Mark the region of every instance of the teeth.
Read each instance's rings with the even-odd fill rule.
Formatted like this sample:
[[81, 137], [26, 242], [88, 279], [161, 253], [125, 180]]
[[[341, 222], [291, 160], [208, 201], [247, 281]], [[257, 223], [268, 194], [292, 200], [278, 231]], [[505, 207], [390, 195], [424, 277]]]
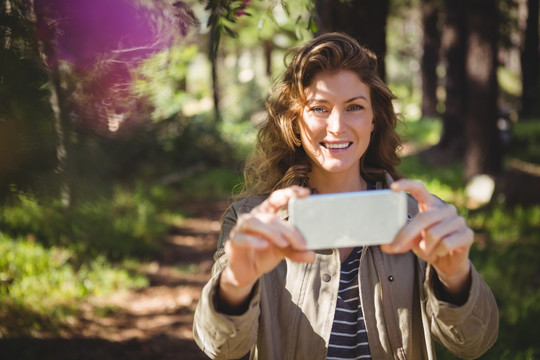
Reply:
[[345, 148], [349, 146], [349, 143], [334, 144], [324, 143], [325, 147], [327, 148], [336, 149], [340, 149]]

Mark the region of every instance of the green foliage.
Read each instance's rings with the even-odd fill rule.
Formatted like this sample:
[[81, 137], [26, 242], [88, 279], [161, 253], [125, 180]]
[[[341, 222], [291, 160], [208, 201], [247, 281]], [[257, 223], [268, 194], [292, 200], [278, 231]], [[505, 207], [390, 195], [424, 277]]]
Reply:
[[235, 172], [230, 169], [214, 168], [201, 173], [196, 173], [181, 181], [180, 187], [190, 191], [185, 191], [187, 197], [192, 198], [214, 200], [228, 198], [237, 186], [241, 183], [242, 179], [240, 171]]
[[421, 117], [421, 103], [422, 99], [421, 80], [421, 68], [420, 59], [422, 39], [420, 15], [417, 7], [412, 1], [394, 1], [390, 7], [390, 12], [387, 21], [387, 34], [386, 38], [387, 52], [385, 57], [386, 81], [391, 89], [397, 97], [395, 101], [395, 106], [398, 112], [408, 119], [416, 120]]
[[22, 1], [10, 1], [0, 5], [0, 54], [0, 197], [11, 182], [17, 182], [20, 188], [32, 189], [38, 187], [38, 182], [43, 180], [43, 174], [55, 165], [55, 143], [51, 112], [47, 105], [47, 93], [44, 85], [47, 80], [47, 74], [39, 56], [34, 23], [25, 15], [28, 10]]
[[221, 126], [221, 132], [225, 140], [231, 143], [235, 143], [233, 150], [235, 159], [243, 160], [247, 158], [249, 154], [253, 151], [257, 133], [251, 122], [243, 121], [245, 122], [240, 122], [226, 121]]
[[413, 144], [418, 147], [422, 147], [435, 145], [439, 140], [442, 127], [442, 123], [441, 119], [434, 118], [430, 119], [422, 119], [422, 121], [412, 120], [406, 117], [405, 121], [398, 123], [397, 131], [402, 138], [403, 142], [407, 142]]
[[511, 146], [509, 150], [509, 156], [515, 158], [537, 164], [540, 164], [540, 119], [536, 118], [532, 118], [530, 119], [523, 119], [513, 124], [512, 133], [513, 138]]
[[[220, 45], [222, 33], [234, 38], [242, 36], [242, 42], [249, 46], [256, 39], [270, 39], [280, 32], [289, 35], [293, 35], [296, 39], [301, 39], [317, 31], [317, 26], [314, 19], [314, 3], [309, 0], [296, 1], [276, 0], [271, 0], [260, 2], [252, 2], [251, 0], [231, 1], [207, 0], [205, 9], [209, 12], [207, 24], [212, 35], [210, 57], [216, 57]], [[259, 29], [256, 33], [253, 29]]]
[[76, 313], [79, 301], [88, 297], [105, 295], [122, 288], [147, 286], [147, 279], [130, 273], [124, 269], [112, 266], [102, 255], [88, 262], [78, 266], [73, 262], [76, 256], [70, 249], [55, 246], [48, 248], [31, 240], [22, 238], [12, 239], [0, 234], [0, 251], [3, 255], [0, 259], [0, 337], [27, 336], [39, 331], [57, 332], [67, 317]]
[[185, 114], [191, 112], [184, 109], [192, 103], [198, 101], [205, 96], [209, 96], [208, 91], [203, 92], [198, 89], [189, 89], [189, 91], [185, 88], [189, 70], [197, 55], [198, 49], [195, 45], [184, 45], [166, 49], [142, 62], [136, 71], [135, 90], [139, 97], [147, 98], [151, 103], [154, 109], [152, 115], [153, 120], [160, 120], [169, 118], [177, 114]]
[[120, 289], [147, 286], [147, 279], [137, 274], [138, 262], [130, 259], [152, 255], [163, 238], [168, 227], [174, 219], [178, 224], [180, 216], [172, 213], [172, 194], [170, 189], [157, 185], [146, 187], [140, 184], [131, 188], [127, 186], [116, 186], [109, 196], [105, 193], [78, 202], [69, 209], [62, 207], [59, 201], [41, 198], [15, 191], [9, 202], [4, 205], [0, 214], [0, 251], [3, 255], [0, 260], [0, 337], [27, 336], [40, 332], [59, 333], [70, 316], [76, 316], [79, 310], [79, 302], [91, 296], [103, 296]]
[[166, 211], [165, 201], [170, 201], [170, 194], [155, 185], [147, 190], [140, 185], [133, 189], [117, 186], [110, 196], [102, 194], [90, 200], [86, 200], [76, 204], [70, 210], [63, 208], [59, 201], [51, 200], [41, 200], [23, 193], [17, 194], [10, 204], [6, 204], [0, 214], [0, 227], [4, 233], [14, 236], [31, 237], [48, 246], [62, 246], [69, 247], [81, 261], [100, 252], [116, 259], [126, 256], [143, 256], [151, 254], [156, 248], [167, 228], [167, 224], [160, 220], [160, 212]]

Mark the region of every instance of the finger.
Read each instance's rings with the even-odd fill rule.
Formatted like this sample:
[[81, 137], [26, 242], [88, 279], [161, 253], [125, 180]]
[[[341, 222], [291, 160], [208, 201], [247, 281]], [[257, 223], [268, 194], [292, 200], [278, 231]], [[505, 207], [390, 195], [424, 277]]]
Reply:
[[238, 225], [233, 229], [231, 237], [235, 236], [239, 233], [243, 233], [262, 238], [280, 248], [283, 248], [291, 246], [297, 249], [304, 249], [306, 245], [304, 238], [295, 227], [272, 214], [259, 214], [255, 216], [250, 214], [241, 215]]
[[[441, 240], [445, 239], [454, 233], [458, 233], [467, 227], [464, 219], [460, 216], [454, 216], [445, 219], [442, 221], [434, 225], [425, 231], [425, 239], [420, 245], [427, 255], [431, 255]], [[423, 247], [422, 243], [424, 243]]]
[[399, 231], [391, 245], [392, 246], [386, 246], [382, 249], [390, 253], [402, 253], [411, 250], [413, 247], [418, 245], [420, 241], [424, 239], [424, 235], [423, 232], [454, 213], [455, 208], [448, 206], [444, 206], [446, 207], [427, 210], [419, 214]]
[[243, 233], [238, 233], [226, 243], [230, 243], [229, 247], [234, 247], [251, 248], [259, 250], [267, 248], [269, 246], [269, 242], [260, 237], [254, 235]]
[[254, 213], [271, 213], [275, 214], [282, 208], [287, 205], [291, 198], [300, 198], [308, 196], [310, 193], [310, 189], [298, 186], [292, 186], [287, 188], [277, 190], [271, 193], [269, 197], [253, 210]]
[[434, 250], [432, 254], [438, 257], [443, 257], [451, 254], [459, 250], [468, 251], [473, 242], [474, 238], [474, 234], [472, 230], [468, 228], [464, 228], [459, 231], [453, 233], [440, 242]]
[[297, 262], [308, 263], [312, 263], [315, 259], [315, 252], [311, 250], [306, 250], [302, 251], [296, 250], [289, 248], [282, 250], [284, 251], [284, 255], [291, 260]]
[[408, 192], [419, 202], [419, 206], [421, 210], [431, 207], [439, 207], [445, 204], [442, 201], [429, 192], [423, 182], [417, 180], [405, 179], [401, 179], [391, 184], [391, 189], [395, 191], [404, 191]]

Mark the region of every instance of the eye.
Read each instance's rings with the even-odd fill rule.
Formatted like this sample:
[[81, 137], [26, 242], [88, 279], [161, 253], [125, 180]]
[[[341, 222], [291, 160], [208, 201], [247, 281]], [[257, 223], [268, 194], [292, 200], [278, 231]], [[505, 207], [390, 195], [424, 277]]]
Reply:
[[364, 106], [356, 104], [352, 104], [354, 105], [350, 105], [347, 109], [349, 111], [356, 111], [363, 110], [364, 108]]
[[311, 112], [318, 113], [325, 113], [326, 111], [327, 110], [322, 107], [316, 106], [310, 109]]

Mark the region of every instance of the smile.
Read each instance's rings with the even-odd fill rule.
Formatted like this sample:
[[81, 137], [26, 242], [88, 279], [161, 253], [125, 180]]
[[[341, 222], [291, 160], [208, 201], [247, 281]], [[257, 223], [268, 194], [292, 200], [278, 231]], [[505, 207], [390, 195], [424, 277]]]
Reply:
[[352, 142], [340, 143], [331, 143], [321, 142], [321, 145], [326, 148], [329, 149], [343, 149], [347, 148], [352, 145]]

